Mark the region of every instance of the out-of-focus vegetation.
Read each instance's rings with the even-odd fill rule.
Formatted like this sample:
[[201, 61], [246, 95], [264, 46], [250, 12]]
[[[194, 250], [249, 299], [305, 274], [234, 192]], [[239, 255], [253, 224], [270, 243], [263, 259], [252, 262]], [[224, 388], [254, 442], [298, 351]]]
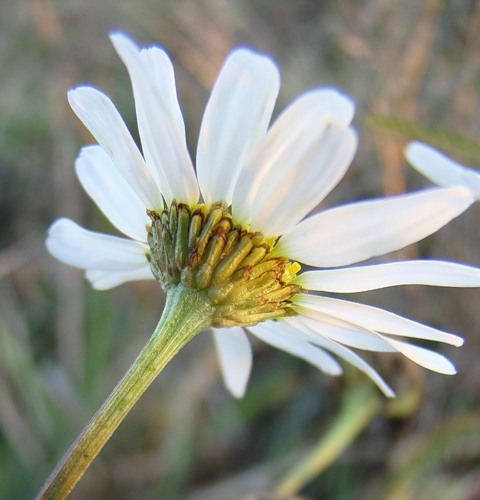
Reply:
[[[453, 130], [456, 136], [434, 134], [433, 141], [464, 163], [478, 166], [480, 54], [480, 2], [428, 0], [295, 1], [173, 0], [1, 0], [0, 15], [0, 498], [30, 498], [139, 351], [161, 314], [164, 296], [154, 282], [129, 284], [108, 292], [92, 292], [80, 273], [51, 259], [43, 247], [46, 228], [60, 214], [97, 230], [112, 230], [80, 189], [72, 166], [80, 145], [92, 141], [66, 104], [65, 91], [78, 83], [92, 83], [111, 95], [134, 131], [134, 110], [127, 74], [108, 41], [107, 32], [123, 29], [143, 44], [160, 43], [173, 57], [192, 152], [207, 94], [226, 54], [233, 46], [246, 45], [271, 54], [282, 70], [282, 88], [277, 111], [306, 88], [322, 85], [336, 85], [355, 98], [358, 110], [355, 124], [361, 136], [360, 151], [346, 177], [328, 199], [328, 204], [419, 188], [427, 183], [407, 167], [401, 152], [407, 136]], [[479, 291], [411, 287], [357, 295], [359, 301], [375, 304], [466, 337], [466, 348], [445, 348], [460, 370], [455, 378], [432, 374], [394, 356], [372, 359], [400, 395], [392, 402], [365, 388], [366, 381], [353, 369], [337, 381], [287, 355], [256, 343], [252, 380], [244, 400], [233, 400], [222, 386], [210, 336], [203, 333], [180, 354], [139, 402], [72, 494], [72, 499], [179, 499], [200, 500], [282, 498], [375, 499], [474, 499], [480, 497], [480, 338]], [[479, 208], [475, 207], [432, 237], [395, 255], [399, 258], [442, 258], [480, 265]], [[358, 437], [333, 464], [321, 465], [330, 435], [345, 436], [345, 429]], [[302, 477], [297, 471], [310, 465], [314, 471]]]

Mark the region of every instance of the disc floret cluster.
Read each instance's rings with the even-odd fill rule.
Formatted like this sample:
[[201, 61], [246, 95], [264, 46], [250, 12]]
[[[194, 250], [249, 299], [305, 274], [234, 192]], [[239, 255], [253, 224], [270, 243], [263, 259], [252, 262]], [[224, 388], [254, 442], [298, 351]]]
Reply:
[[282, 257], [271, 257], [271, 251], [275, 243], [275, 238], [265, 238], [261, 232], [252, 232], [247, 228], [234, 224], [225, 202], [214, 203], [208, 211], [204, 204], [199, 204], [192, 209], [187, 205], [173, 201], [169, 209], [165, 208], [160, 215], [154, 211], [147, 212], [153, 224], [148, 228], [149, 259], [152, 272], [165, 291], [174, 286], [181, 286], [196, 289], [207, 295], [215, 310], [212, 327], [251, 326], [263, 321], [296, 314], [291, 307], [290, 299], [304, 289], [292, 283], [300, 268], [299, 264]]

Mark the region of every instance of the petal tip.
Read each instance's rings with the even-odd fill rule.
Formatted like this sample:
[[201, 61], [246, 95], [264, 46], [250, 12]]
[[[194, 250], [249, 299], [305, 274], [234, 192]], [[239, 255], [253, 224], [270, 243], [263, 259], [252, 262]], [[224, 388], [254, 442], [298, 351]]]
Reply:
[[93, 87], [88, 85], [81, 85], [71, 89], [67, 91], [67, 99], [69, 104], [74, 111], [85, 108], [87, 106], [85, 104], [88, 99], [93, 99], [105, 97], [102, 93]]
[[459, 347], [463, 346], [465, 342], [464, 338], [460, 337], [461, 336], [452, 335], [453, 339], [452, 343], [455, 347]]
[[137, 46], [131, 37], [128, 36], [124, 33], [120, 31], [114, 31], [109, 34], [110, 41], [118, 53], [122, 48], [128, 46], [134, 48], [138, 50]]
[[242, 399], [246, 391], [246, 386], [242, 387], [239, 387], [227, 386], [227, 388], [230, 393], [235, 399]]
[[416, 154], [421, 151], [427, 151], [431, 148], [425, 144], [418, 141], [412, 141], [407, 144], [407, 145], [404, 150], [404, 153], [407, 159], [409, 159]]

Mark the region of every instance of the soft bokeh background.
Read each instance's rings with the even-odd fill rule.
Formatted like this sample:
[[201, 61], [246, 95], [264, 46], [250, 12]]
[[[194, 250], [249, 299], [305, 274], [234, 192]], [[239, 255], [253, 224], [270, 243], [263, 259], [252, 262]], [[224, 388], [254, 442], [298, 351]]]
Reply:
[[[44, 250], [44, 236], [49, 223], [62, 214], [96, 230], [112, 230], [78, 186], [72, 165], [80, 146], [92, 140], [66, 105], [65, 90], [79, 83], [91, 83], [107, 92], [117, 103], [131, 129], [135, 131], [134, 110], [127, 73], [109, 43], [107, 32], [120, 29], [132, 34], [140, 44], [161, 43], [173, 58], [192, 153], [206, 97], [223, 59], [232, 47], [242, 44], [271, 54], [282, 70], [282, 88], [276, 112], [303, 90], [320, 85], [336, 85], [354, 97], [358, 109], [355, 123], [361, 138], [360, 150], [349, 172], [325, 204], [412, 190], [428, 184], [406, 165], [401, 153], [407, 137], [452, 130], [459, 135], [435, 133], [431, 136], [458, 160], [478, 167], [480, 160], [474, 146], [461, 142], [464, 135], [478, 141], [480, 128], [480, 3], [474, 0], [251, 1], [217, 0], [0, 0], [0, 498], [29, 499], [140, 350], [160, 316], [164, 297], [154, 282], [129, 284], [108, 292], [92, 292], [80, 272], [54, 261]], [[369, 357], [400, 394], [396, 402], [385, 401], [354, 369], [338, 380], [326, 377], [299, 360], [255, 343], [255, 362], [250, 386], [243, 401], [232, 400], [221, 384], [211, 338], [205, 333], [192, 342], [156, 381], [114, 436], [73, 493], [73, 499], [205, 499], [268, 498], [389, 499], [480, 499], [480, 336], [479, 291], [410, 287], [358, 295], [358, 300], [378, 305], [466, 337], [464, 349], [444, 348], [460, 370], [455, 378], [432, 374], [394, 356]], [[396, 254], [395, 258], [436, 257], [480, 265], [479, 208], [474, 207], [437, 234]], [[324, 456], [325, 449], [317, 446], [342, 415], [344, 428], [364, 430], [327, 470], [288, 488], [286, 479], [301, 461]], [[398, 122], [374, 121], [372, 117], [394, 117]], [[370, 409], [363, 426], [360, 418], [365, 407]], [[347, 434], [341, 429], [333, 442]], [[416, 123], [416, 128], [397, 120]]]

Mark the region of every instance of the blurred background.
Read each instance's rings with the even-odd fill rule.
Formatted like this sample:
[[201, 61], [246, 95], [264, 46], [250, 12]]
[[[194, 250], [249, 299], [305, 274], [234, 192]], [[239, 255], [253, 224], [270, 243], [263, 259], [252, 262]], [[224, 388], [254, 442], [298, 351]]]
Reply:
[[[186, 119], [190, 149], [194, 153], [200, 120], [209, 91], [226, 54], [240, 44], [271, 54], [282, 71], [282, 86], [276, 113], [303, 90], [322, 85], [338, 86], [357, 101], [355, 124], [361, 138], [359, 151], [347, 175], [324, 205], [417, 189], [429, 184], [405, 164], [402, 152], [408, 138], [426, 139], [466, 165], [479, 167], [480, 3], [474, 0], [243, 1], [225, 0], [0, 0], [0, 499], [30, 498], [142, 348], [160, 316], [165, 297], [154, 282], [128, 284], [107, 292], [92, 291], [80, 272], [56, 261], [45, 252], [44, 239], [49, 224], [58, 216], [68, 216], [90, 229], [114, 231], [84, 194], [75, 178], [73, 164], [80, 146], [93, 141], [66, 104], [66, 89], [88, 82], [110, 94], [133, 132], [137, 129], [128, 75], [107, 39], [110, 30], [124, 30], [142, 45], [157, 43], [165, 47], [174, 61], [179, 96]], [[186, 499], [190, 500], [251, 499], [480, 499], [480, 292], [415, 286], [358, 294], [354, 299], [386, 308], [465, 337], [467, 345], [459, 350], [449, 346], [443, 350], [457, 364], [459, 375], [448, 377], [428, 372], [396, 356], [368, 357], [400, 395], [395, 401], [387, 401], [356, 371], [347, 367], [345, 377], [331, 379], [293, 357], [256, 343], [253, 375], [246, 395], [240, 402], [231, 398], [222, 385], [210, 335], [202, 334], [181, 352], [135, 407], [71, 495], [72, 499]], [[480, 266], [479, 206], [475, 206], [435, 235], [396, 254], [393, 258], [442, 258]]]

